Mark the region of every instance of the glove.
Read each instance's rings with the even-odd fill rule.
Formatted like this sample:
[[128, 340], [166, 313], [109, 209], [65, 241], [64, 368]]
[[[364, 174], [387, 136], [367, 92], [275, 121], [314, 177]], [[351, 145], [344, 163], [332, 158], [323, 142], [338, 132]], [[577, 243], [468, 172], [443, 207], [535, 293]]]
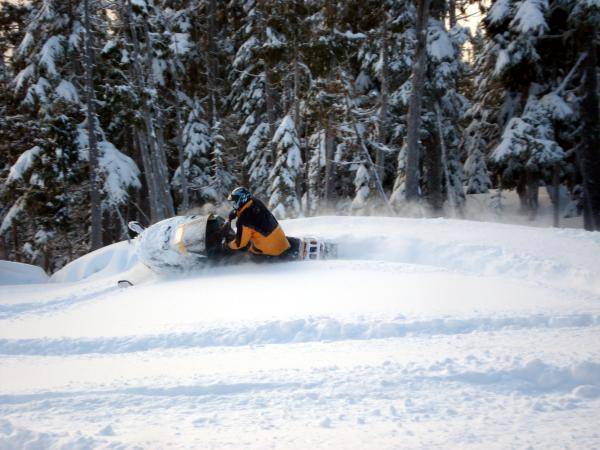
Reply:
[[237, 216], [235, 210], [233, 210], [229, 213], [228, 220], [230, 222], [236, 219]]

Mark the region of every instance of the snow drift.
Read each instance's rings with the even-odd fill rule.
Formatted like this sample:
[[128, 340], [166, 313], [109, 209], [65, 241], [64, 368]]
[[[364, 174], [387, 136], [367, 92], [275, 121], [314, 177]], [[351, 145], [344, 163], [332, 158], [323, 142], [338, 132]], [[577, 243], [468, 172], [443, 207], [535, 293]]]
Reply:
[[48, 277], [42, 268], [33, 265], [9, 261], [0, 260], [0, 285], [15, 284], [43, 283], [48, 281]]

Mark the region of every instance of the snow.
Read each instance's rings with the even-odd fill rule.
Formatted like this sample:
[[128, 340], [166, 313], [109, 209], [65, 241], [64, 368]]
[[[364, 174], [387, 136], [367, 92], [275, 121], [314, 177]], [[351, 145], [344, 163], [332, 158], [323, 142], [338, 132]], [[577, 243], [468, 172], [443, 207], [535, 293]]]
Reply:
[[16, 54], [20, 56], [24, 56], [29, 50], [33, 44], [34, 40], [32, 33], [28, 31], [26, 33], [16, 51]]
[[189, 41], [190, 37], [189, 33], [173, 33], [171, 36], [171, 42], [168, 46], [175, 55], [185, 55], [189, 52], [191, 48], [191, 44]]
[[553, 92], [543, 96], [540, 101], [541, 106], [545, 108], [551, 112], [552, 116], [555, 120], [565, 120], [573, 115], [573, 110], [562, 97]]
[[60, 36], [51, 36], [44, 44], [39, 55], [39, 65], [46, 68], [46, 73], [51, 77], [58, 76], [58, 73], [56, 69], [56, 58], [62, 56], [63, 52], [63, 47], [64, 37]]
[[[600, 446], [596, 424], [600, 408], [600, 303], [599, 234], [571, 229], [554, 229], [442, 219], [410, 219], [375, 217], [321, 217], [281, 222], [287, 235], [320, 237], [340, 243], [338, 260], [211, 267], [194, 274], [167, 277], [154, 274], [135, 260], [135, 246], [124, 242], [98, 250], [66, 266], [46, 284], [3, 286], [0, 294], [0, 448], [243, 448], [398, 448], [461, 448], [558, 447], [591, 448]], [[116, 279], [131, 278], [136, 286], [119, 290]]]
[[428, 28], [427, 45], [427, 52], [435, 61], [441, 61], [444, 59], [451, 59], [455, 57], [455, 51], [451, 40], [442, 23], [436, 20], [431, 20]]
[[335, 30], [335, 33], [349, 40], [354, 41], [359, 41], [367, 39], [367, 36], [363, 33], [355, 33], [349, 30], [342, 32]]
[[267, 38], [265, 44], [262, 45], [272, 48], [282, 48], [286, 43], [285, 37], [281, 35], [274, 30], [270, 27], [266, 27], [266, 30], [265, 30]]
[[286, 148], [290, 146], [295, 144], [292, 138], [295, 134], [295, 126], [294, 121], [289, 114], [284, 117], [276, 131], [272, 139], [272, 143], [277, 143], [281, 141], [283, 146]]
[[129, 188], [140, 188], [141, 184], [139, 180], [140, 171], [133, 159], [117, 150], [113, 144], [107, 141], [101, 141], [97, 143], [101, 155], [99, 158], [99, 165], [105, 176], [105, 182], [103, 188], [107, 196], [105, 201], [110, 205], [114, 205], [125, 202], [129, 196], [128, 191]]
[[49, 82], [43, 77], [39, 77], [36, 83], [30, 86], [24, 99], [24, 103], [33, 105], [37, 101], [42, 102], [46, 102], [47, 98], [47, 92], [51, 91], [51, 86]]
[[12, 183], [16, 181], [21, 180], [26, 172], [30, 169], [33, 163], [42, 150], [39, 146], [34, 146], [28, 150], [24, 151], [19, 157], [15, 163], [10, 167], [9, 174], [6, 181], [7, 184]]
[[56, 96], [62, 98], [67, 101], [76, 104], [80, 103], [79, 96], [75, 87], [70, 81], [65, 80], [61, 80], [55, 91]]
[[28, 80], [34, 75], [35, 71], [35, 65], [31, 64], [27, 66], [16, 75], [14, 82], [15, 90], [19, 91]]
[[521, 33], [531, 33], [540, 35], [544, 31], [548, 29], [544, 16], [544, 12], [548, 7], [547, 0], [522, 0], [517, 9], [515, 16], [511, 22], [511, 27]]
[[502, 50], [499, 50], [494, 70], [494, 74], [498, 75], [502, 73], [506, 67], [510, 62], [510, 57], [508, 51], [504, 49], [500, 49]]
[[56, 283], [74, 282], [108, 277], [121, 274], [133, 268], [138, 261], [133, 244], [125, 241], [119, 243], [113, 244], [90, 253], [68, 264], [50, 277], [50, 281]]
[[[139, 179], [140, 171], [133, 159], [119, 151], [111, 142], [104, 140], [104, 135], [101, 131], [100, 135], [101, 139], [97, 142], [98, 156], [98, 165], [103, 178], [102, 188], [106, 197], [102, 200], [109, 206], [113, 206], [125, 202], [129, 195], [128, 188], [139, 188], [141, 185]], [[78, 144], [81, 158], [85, 160], [89, 159], [89, 144], [87, 132], [87, 119], [78, 125]]]
[[0, 285], [30, 284], [31, 283], [44, 283], [48, 281], [48, 277], [42, 268], [33, 265], [10, 261], [0, 260]]
[[512, 117], [509, 121], [502, 135], [502, 139], [490, 155], [490, 159], [496, 162], [501, 162], [513, 156], [519, 157], [522, 153], [526, 152], [527, 144], [522, 137], [529, 134], [530, 125], [519, 117]]
[[24, 209], [25, 205], [24, 195], [18, 199], [12, 205], [8, 211], [5, 215], [0, 226], [0, 234], [6, 233], [10, 228], [15, 220], [20, 216]]
[[145, 0], [132, 0], [131, 3], [133, 5], [139, 8], [144, 12], [148, 11], [147, 10], [147, 5]]
[[491, 24], [499, 24], [503, 22], [509, 15], [511, 10], [510, 0], [498, 0], [493, 3], [488, 12], [486, 18]]
[[357, 77], [355, 81], [355, 85], [357, 90], [362, 93], [366, 93], [373, 85], [373, 83], [371, 79], [367, 73], [364, 72], [366, 71], [361, 71]]
[[101, 51], [101, 54], [108, 54], [118, 47], [119, 43], [117, 39], [109, 39], [104, 46]]

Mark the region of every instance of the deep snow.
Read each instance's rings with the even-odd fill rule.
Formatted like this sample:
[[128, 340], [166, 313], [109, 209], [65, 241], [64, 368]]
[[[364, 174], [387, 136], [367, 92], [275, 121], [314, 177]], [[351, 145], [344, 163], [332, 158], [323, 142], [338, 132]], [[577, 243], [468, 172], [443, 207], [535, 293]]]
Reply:
[[[559, 230], [452, 220], [327, 217], [282, 222], [287, 235], [315, 235], [339, 242], [339, 260], [216, 267], [178, 277], [156, 276], [139, 264], [128, 242], [112, 245], [79, 259], [52, 276], [49, 283], [1, 286], [0, 297], [0, 448], [242, 448], [413, 448], [600, 447], [597, 422], [600, 417], [600, 288], [600, 234], [576, 230]], [[115, 286], [119, 278], [131, 278], [138, 285], [124, 290]]]

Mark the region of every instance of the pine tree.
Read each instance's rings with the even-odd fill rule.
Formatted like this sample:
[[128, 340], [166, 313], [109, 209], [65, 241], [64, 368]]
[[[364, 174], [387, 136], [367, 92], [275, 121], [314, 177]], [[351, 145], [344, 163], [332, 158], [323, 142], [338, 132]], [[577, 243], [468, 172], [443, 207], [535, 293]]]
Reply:
[[270, 90], [267, 86], [267, 76], [263, 51], [263, 34], [260, 29], [264, 21], [263, 12], [255, 2], [248, 2], [244, 4], [245, 19], [238, 32], [239, 38], [242, 42], [237, 51], [232, 64], [231, 79], [232, 84], [231, 91], [228, 101], [233, 111], [241, 115], [243, 123], [238, 132], [239, 136], [244, 139], [246, 148], [243, 163], [245, 171], [248, 175], [249, 187], [256, 195], [261, 196], [267, 193], [267, 182], [272, 165], [272, 157], [269, 144], [273, 134], [273, 119], [267, 110], [268, 102], [266, 96], [271, 96]]
[[594, 7], [586, 11], [586, 15], [575, 18], [569, 15], [583, 5], [576, 1], [568, 2], [528, 0], [516, 1], [496, 1], [487, 13], [485, 20], [486, 31], [494, 43], [492, 57], [495, 64], [492, 73], [505, 92], [496, 113], [501, 136], [495, 144], [492, 156], [495, 171], [500, 175], [503, 188], [516, 188], [521, 198], [523, 210], [534, 216], [537, 208], [537, 191], [540, 183], [550, 183], [562, 176], [574, 192], [586, 192], [579, 188], [580, 168], [578, 158], [579, 141], [583, 135], [576, 124], [590, 115], [579, 116], [583, 97], [579, 95], [584, 89], [582, 84], [587, 37], [594, 35], [586, 20], [594, 20]]
[[174, 188], [181, 189], [181, 173], [183, 172], [192, 193], [192, 202], [200, 204], [207, 202], [213, 202], [218, 201], [215, 191], [211, 188], [211, 163], [210, 152], [212, 147], [211, 136], [211, 132], [207, 123], [203, 118], [204, 112], [199, 100], [196, 99], [191, 110], [188, 115], [187, 121], [184, 127], [182, 135], [184, 159], [183, 166], [177, 167], [171, 182]]
[[269, 206], [275, 216], [280, 219], [291, 217], [296, 217], [300, 212], [300, 201], [298, 192], [300, 172], [302, 165], [300, 146], [296, 133], [296, 128], [292, 117], [288, 114], [284, 118], [278, 128], [273, 138], [273, 143], [276, 147], [276, 157], [274, 166], [270, 174], [269, 179], [270, 186], [269, 191]]
[[[469, 103], [460, 92], [458, 81], [464, 76], [465, 68], [459, 57], [461, 48], [465, 41], [465, 33], [459, 26], [448, 31], [442, 19], [444, 13], [443, 4], [433, 3], [429, 14], [424, 3], [419, 5], [422, 11], [413, 11], [403, 17], [403, 24], [406, 30], [414, 30], [415, 36], [421, 36], [420, 42], [407, 33], [403, 46], [411, 57], [412, 75], [392, 95], [392, 110], [406, 114], [406, 121], [395, 126], [397, 131], [406, 135], [398, 161], [398, 170], [391, 199], [397, 209], [402, 209], [406, 203], [425, 198], [432, 214], [441, 214], [445, 196], [451, 209], [460, 214], [465, 198], [462, 183], [463, 175], [458, 146], [462, 132], [460, 121]], [[422, 55], [418, 57], [418, 48], [422, 46]], [[422, 35], [416, 30], [423, 27]], [[425, 15], [432, 16], [426, 21]]]
[[[39, 230], [49, 235], [61, 230], [65, 233], [74, 232], [82, 224], [89, 224], [89, 216], [80, 222], [73, 211], [86, 203], [65, 194], [73, 186], [86, 186], [84, 173], [97, 172], [99, 185], [96, 191], [102, 196], [104, 205], [118, 205], [127, 201], [130, 188], [138, 187], [138, 171], [133, 161], [118, 151], [105, 137], [99, 123], [93, 127], [98, 135], [97, 150], [97, 168], [94, 172], [89, 163], [88, 139], [83, 137], [82, 127], [87, 125], [82, 102], [83, 95], [79, 87], [83, 80], [83, 61], [79, 58], [84, 52], [84, 2], [65, 4], [48, 0], [34, 3], [24, 37], [13, 55], [13, 62], [16, 72], [12, 85], [22, 111], [38, 119], [41, 125], [33, 147], [26, 151], [13, 167], [12, 174], [6, 183], [15, 185], [14, 189], [24, 189], [19, 202], [31, 217], [36, 217], [31, 223]], [[90, 20], [89, 29], [94, 35], [103, 36], [104, 29]], [[95, 237], [92, 241], [92, 247], [99, 245], [98, 222], [96, 215]], [[71, 245], [60, 240], [53, 240], [54, 245]], [[20, 165], [18, 161], [27, 161], [26, 165]], [[85, 232], [78, 232], [85, 237]], [[101, 206], [97, 205], [97, 213]]]

